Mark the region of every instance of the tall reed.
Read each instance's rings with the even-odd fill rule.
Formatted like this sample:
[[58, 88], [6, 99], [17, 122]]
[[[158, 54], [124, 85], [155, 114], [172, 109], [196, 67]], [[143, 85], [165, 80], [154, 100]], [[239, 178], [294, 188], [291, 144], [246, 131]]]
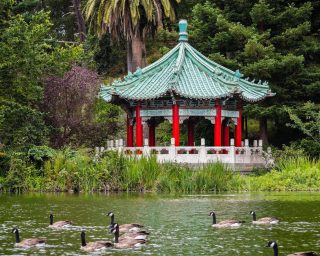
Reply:
[[184, 165], [169, 163], [158, 164], [155, 157], [147, 158], [137, 158], [120, 155], [116, 152], [106, 152], [97, 159], [92, 151], [87, 149], [74, 150], [67, 148], [63, 150], [56, 150], [49, 159], [45, 160], [40, 168], [25, 157], [18, 154], [11, 158], [9, 171], [5, 177], [0, 177], [0, 187], [6, 190], [33, 191], [102, 191], [113, 191], [117, 190], [167, 192], [167, 193], [180, 192], [187, 193], [191, 192], [226, 191], [261, 191], [320, 190], [320, 161], [310, 159], [306, 157], [285, 157], [278, 160], [276, 168], [260, 176], [243, 176], [220, 163], [204, 165], [196, 168]]

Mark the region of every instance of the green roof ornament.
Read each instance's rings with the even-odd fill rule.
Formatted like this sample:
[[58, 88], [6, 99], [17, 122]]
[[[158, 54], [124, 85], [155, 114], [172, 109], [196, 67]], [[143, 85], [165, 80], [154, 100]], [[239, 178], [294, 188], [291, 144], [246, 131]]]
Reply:
[[188, 20], [183, 19], [179, 21], [179, 39], [180, 43], [182, 41], [188, 41], [187, 24], [188, 26], [187, 21]]
[[140, 77], [142, 74], [142, 70], [139, 66], [134, 73], [133, 75], [136, 77]]
[[127, 76], [124, 77], [124, 80], [127, 81], [131, 80], [133, 78], [133, 74], [129, 71], [127, 75]]
[[240, 73], [239, 69], [237, 69], [234, 75], [235, 77], [235, 79], [236, 77], [238, 81], [243, 75]]

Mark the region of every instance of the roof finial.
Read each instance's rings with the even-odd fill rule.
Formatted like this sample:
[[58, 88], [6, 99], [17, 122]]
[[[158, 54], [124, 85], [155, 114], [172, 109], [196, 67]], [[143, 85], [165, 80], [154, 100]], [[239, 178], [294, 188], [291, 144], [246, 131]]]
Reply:
[[187, 25], [187, 20], [183, 19], [182, 18], [179, 22], [179, 41], [188, 41]]

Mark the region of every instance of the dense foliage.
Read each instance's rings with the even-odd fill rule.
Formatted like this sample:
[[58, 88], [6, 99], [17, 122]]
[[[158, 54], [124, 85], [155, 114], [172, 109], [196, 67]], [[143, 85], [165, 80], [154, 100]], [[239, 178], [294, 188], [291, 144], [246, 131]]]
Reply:
[[[320, 19], [319, 15], [320, 1], [221, 0], [180, 1], [176, 0], [150, 1], [46, 0], [1, 0], [0, 8], [0, 183], [9, 189], [61, 190], [78, 189], [84, 190], [121, 189], [164, 191], [200, 191], [228, 189], [233, 182], [240, 182], [236, 189], [292, 189], [307, 188], [300, 185], [283, 183], [282, 178], [292, 181], [300, 171], [294, 164], [304, 166], [306, 176], [301, 181], [312, 180], [310, 187], [315, 190], [319, 166], [318, 162], [320, 149], [320, 81]], [[275, 147], [283, 147], [282, 158], [288, 152], [299, 152], [289, 161], [262, 178], [254, 177], [244, 180], [227, 172], [225, 178], [229, 180], [221, 187], [217, 177], [209, 176], [222, 169], [219, 165], [202, 170], [203, 174], [190, 172], [187, 168], [172, 165], [160, 166], [152, 160], [132, 161], [106, 156], [98, 162], [92, 162], [92, 155], [84, 150], [73, 150], [77, 148], [91, 148], [105, 145], [107, 139], [124, 136], [124, 113], [120, 108], [104, 102], [97, 97], [101, 82], [107, 83], [123, 75], [134, 66], [152, 63], [170, 50], [177, 42], [177, 28], [175, 19], [188, 18], [190, 43], [207, 57], [233, 70], [239, 69], [245, 76], [268, 81], [276, 96], [261, 103], [245, 106], [245, 116], [249, 118], [249, 138], [261, 138]], [[157, 131], [157, 139], [161, 144], [169, 143], [171, 126], [164, 122]], [[206, 122], [199, 122], [196, 127], [197, 140], [202, 137], [212, 141], [212, 134]], [[203, 183], [200, 175], [207, 175], [213, 179], [216, 185]], [[100, 3], [106, 4], [108, 12], [98, 8]], [[131, 40], [135, 32], [140, 36], [137, 42]], [[277, 182], [281, 185], [273, 187], [264, 184]], [[148, 181], [144, 172], [154, 175]], [[185, 127], [181, 128], [183, 141], [185, 137]], [[100, 31], [103, 36], [97, 37], [95, 31]], [[113, 170], [107, 173], [104, 166]], [[303, 159], [293, 160], [303, 154]], [[133, 25], [127, 30], [128, 23]], [[88, 19], [85, 23], [85, 11]], [[96, 176], [92, 181], [88, 178]]]
[[246, 76], [269, 81], [271, 88], [277, 95], [261, 104], [246, 105], [246, 114], [260, 119], [260, 136], [266, 142], [268, 141], [267, 130], [267, 119], [272, 119], [273, 131], [270, 142], [280, 145], [294, 139], [300, 135], [289, 129], [284, 125], [290, 120], [284, 108], [298, 107], [308, 100], [310, 100], [319, 105], [320, 94], [319, 37], [319, 13], [320, 1], [307, 2], [303, 1], [293, 1], [289, 4], [285, 1], [274, 1], [260, 0], [258, 1], [208, 1], [196, 4], [193, 8], [191, 18], [191, 43], [202, 52], [214, 60], [232, 69], [239, 69]]
[[21, 154], [13, 153], [7, 163], [8, 171], [5, 178], [0, 178], [0, 188], [6, 191], [72, 191], [76, 192], [109, 191], [122, 191], [177, 192], [208, 192], [231, 191], [297, 191], [301, 190], [318, 191], [320, 186], [320, 160], [311, 160], [306, 157], [296, 157], [289, 156], [281, 159], [275, 167], [270, 172], [263, 174], [256, 172], [249, 176], [244, 176], [219, 163], [204, 166], [195, 170], [186, 166], [174, 164], [158, 164], [155, 158], [145, 158], [139, 159], [125, 157], [115, 152], [108, 152], [98, 156], [91, 150], [83, 149], [75, 151], [69, 148], [62, 150], [55, 150], [45, 147], [32, 147], [27, 154]]

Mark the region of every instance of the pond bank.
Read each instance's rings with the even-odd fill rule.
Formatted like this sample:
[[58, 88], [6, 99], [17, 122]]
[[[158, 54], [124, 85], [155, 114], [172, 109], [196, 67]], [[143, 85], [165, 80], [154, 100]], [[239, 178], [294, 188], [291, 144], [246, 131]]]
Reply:
[[271, 171], [263, 170], [257, 170], [246, 176], [234, 172], [222, 164], [212, 164], [196, 169], [174, 164], [158, 164], [154, 158], [137, 160], [124, 157], [115, 153], [110, 152], [93, 161], [93, 157], [89, 151], [85, 150], [72, 151], [70, 148], [62, 151], [58, 151], [44, 159], [31, 160], [30, 155], [27, 160], [18, 157], [10, 159], [10, 168], [4, 175], [0, 176], [0, 186], [3, 191], [82, 191], [86, 192], [101, 191], [140, 191], [163, 192], [196, 192], [219, 191], [318, 191], [320, 187], [320, 160], [311, 160], [305, 157], [292, 157], [279, 160], [276, 166]]

